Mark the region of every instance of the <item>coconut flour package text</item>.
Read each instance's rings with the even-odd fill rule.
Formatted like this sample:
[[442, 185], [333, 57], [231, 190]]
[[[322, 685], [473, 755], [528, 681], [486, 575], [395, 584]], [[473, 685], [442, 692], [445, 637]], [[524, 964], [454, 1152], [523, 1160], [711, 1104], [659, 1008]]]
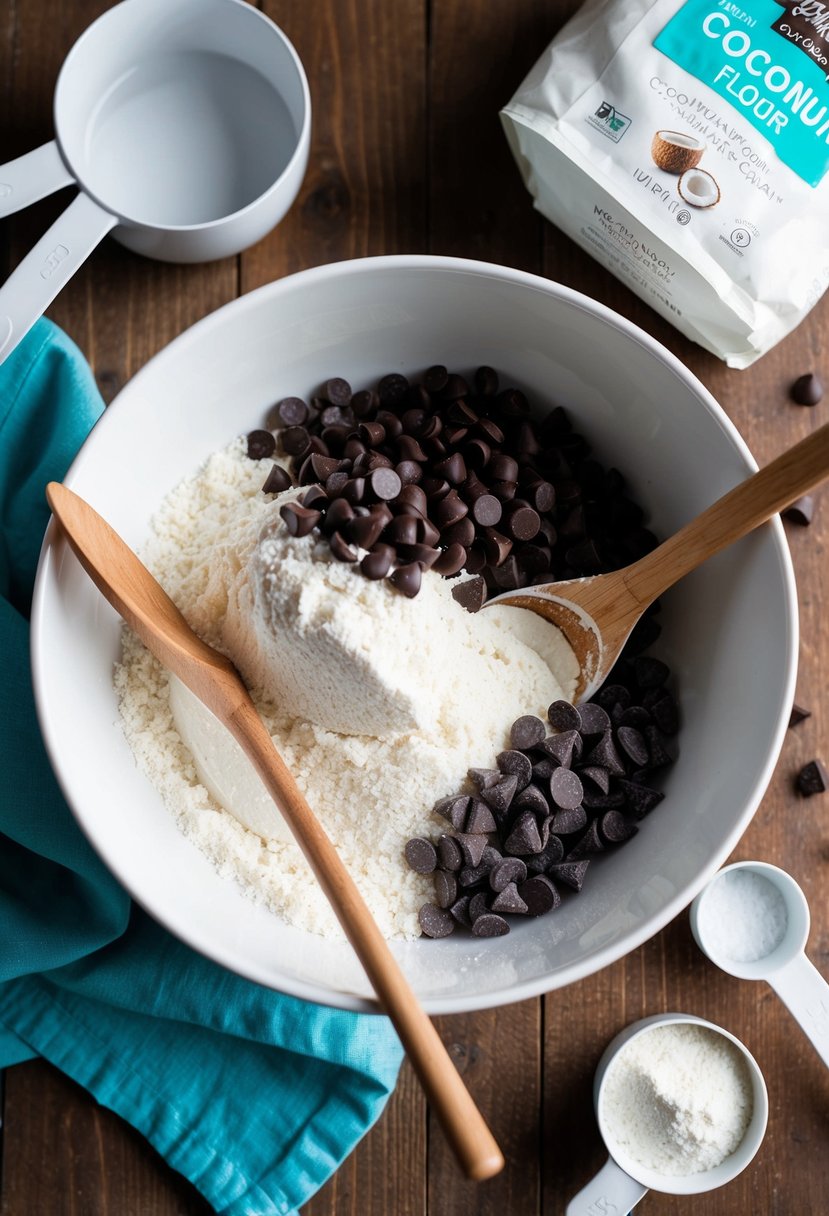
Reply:
[[829, 279], [829, 3], [711, 0], [589, 0], [552, 43], [501, 114], [509, 142], [538, 209], [609, 268], [677, 328], [734, 367], [746, 367], [792, 330], [821, 296]]

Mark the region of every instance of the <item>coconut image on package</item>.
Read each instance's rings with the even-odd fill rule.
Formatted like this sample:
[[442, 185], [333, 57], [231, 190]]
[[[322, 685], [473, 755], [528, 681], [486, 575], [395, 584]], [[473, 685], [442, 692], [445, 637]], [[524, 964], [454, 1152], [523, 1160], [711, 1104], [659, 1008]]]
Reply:
[[829, 282], [829, 4], [759, 1], [736, 4], [720, 0], [588, 0], [548, 47], [501, 114], [508, 141], [537, 208], [686, 335], [736, 368], [747, 367], [792, 330], [822, 295]]

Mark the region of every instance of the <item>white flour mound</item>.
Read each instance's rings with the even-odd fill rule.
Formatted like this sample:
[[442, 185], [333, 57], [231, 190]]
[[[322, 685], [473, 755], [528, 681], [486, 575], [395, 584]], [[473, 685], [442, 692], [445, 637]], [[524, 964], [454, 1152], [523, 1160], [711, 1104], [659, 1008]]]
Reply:
[[[163, 502], [142, 557], [199, 635], [235, 660], [234, 633], [240, 646], [239, 617], [234, 607], [261, 534], [268, 537], [274, 585], [279, 583], [279, 560], [296, 564], [289, 575], [300, 604], [322, 585], [352, 611], [354, 600], [383, 617], [384, 637], [373, 672], [370, 654], [363, 673], [374, 677], [376, 706], [398, 686], [413, 712], [414, 729], [401, 729], [379, 738], [369, 734], [344, 734], [314, 723], [275, 688], [252, 687], [254, 698], [277, 748], [340, 853], [385, 936], [410, 939], [419, 935], [417, 909], [432, 897], [432, 880], [412, 872], [402, 858], [405, 841], [415, 835], [434, 835], [441, 823], [430, 811], [436, 799], [463, 788], [469, 766], [489, 767], [508, 740], [509, 725], [523, 713], [543, 714], [551, 701], [571, 694], [578, 670], [566, 642], [542, 660], [534, 648], [554, 631], [521, 610], [508, 610], [522, 619], [520, 634], [480, 618], [480, 675], [472, 677], [467, 653], [462, 679], [446, 679], [447, 628], [459, 637], [475, 620], [453, 601], [449, 583], [427, 572], [420, 595], [410, 602], [385, 583], [371, 583], [347, 564], [332, 562], [327, 545], [291, 538], [278, 521], [278, 502], [261, 494], [265, 465], [246, 458], [243, 439], [211, 457], [194, 477], [185, 481]], [[199, 768], [181, 739], [170, 703], [168, 674], [126, 628], [122, 658], [115, 675], [124, 730], [138, 761], [187, 836], [205, 853], [223, 876], [234, 879], [251, 898], [263, 902], [289, 922], [325, 936], [343, 936], [298, 847], [278, 829], [266, 838], [246, 828], [214, 799], [199, 779]], [[405, 655], [404, 674], [421, 672], [427, 696], [384, 673], [393, 659], [387, 617], [396, 615], [418, 644]], [[350, 680], [357, 724], [365, 719], [358, 704], [362, 680]], [[270, 814], [267, 797], [254, 777], [251, 796]], [[433, 643], [423, 621], [436, 621]], [[176, 715], [185, 713], [177, 690]], [[311, 612], [310, 629], [320, 624]]]

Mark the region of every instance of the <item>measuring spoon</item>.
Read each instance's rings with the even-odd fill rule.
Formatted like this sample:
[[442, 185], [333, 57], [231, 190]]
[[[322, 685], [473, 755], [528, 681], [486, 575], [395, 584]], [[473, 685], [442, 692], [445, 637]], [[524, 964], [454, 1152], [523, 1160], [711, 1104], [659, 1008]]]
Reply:
[[[691, 929], [698, 946], [719, 968], [737, 978], [766, 981], [782, 1000], [810, 1040], [825, 1064], [829, 1067], [829, 985], [806, 956], [805, 948], [810, 926], [809, 906], [802, 889], [788, 873], [771, 864], [757, 861], [736, 862], [720, 870], [694, 900], [690, 912]], [[722, 884], [746, 883], [744, 876], [755, 876], [744, 899], [730, 898], [725, 906], [729, 917], [729, 935], [724, 937], [722, 931]], [[757, 918], [757, 912], [765, 912], [772, 925], [780, 925], [777, 932], [764, 931]], [[729, 950], [729, 939], [750, 942], [751, 946], [743, 950]]]
[[[768, 1119], [768, 1095], [760, 1068], [747, 1048], [731, 1033], [701, 1018], [681, 1013], [669, 1013], [649, 1017], [633, 1023], [618, 1034], [610, 1043], [601, 1057], [595, 1074], [593, 1091], [595, 1112], [601, 1134], [609, 1153], [608, 1161], [594, 1177], [567, 1205], [566, 1216], [624, 1216], [651, 1190], [678, 1195], [693, 1195], [712, 1190], [731, 1181], [750, 1163], [762, 1143]], [[635, 1038], [671, 1024], [686, 1024], [702, 1027], [725, 1037], [739, 1050], [746, 1064], [751, 1083], [753, 1104], [751, 1117], [740, 1144], [724, 1161], [709, 1170], [687, 1175], [664, 1175], [640, 1165], [617, 1141], [609, 1127], [605, 1112], [606, 1085], [612, 1070]], [[704, 1084], [704, 1077], [699, 1077], [700, 1085]]]
[[575, 691], [575, 701], [587, 700], [603, 684], [632, 630], [647, 607], [674, 584], [708, 559], [769, 519], [829, 476], [829, 423], [819, 429], [732, 489], [654, 550], [629, 566], [604, 574], [524, 588], [489, 599], [485, 608], [500, 604], [529, 609], [559, 628], [576, 654], [580, 671]]

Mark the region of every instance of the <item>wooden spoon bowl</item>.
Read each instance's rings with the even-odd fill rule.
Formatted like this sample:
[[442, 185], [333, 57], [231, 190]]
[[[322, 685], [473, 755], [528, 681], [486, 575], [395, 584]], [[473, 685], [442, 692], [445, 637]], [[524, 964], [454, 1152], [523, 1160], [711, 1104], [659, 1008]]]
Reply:
[[763, 523], [829, 477], [829, 423], [825, 425], [732, 489], [653, 551], [627, 567], [606, 574], [529, 587], [495, 597], [484, 607], [500, 604], [524, 608], [539, 614], [562, 631], [578, 659], [580, 670], [575, 697], [576, 701], [588, 700], [608, 676], [634, 626], [651, 603], [692, 570]]

